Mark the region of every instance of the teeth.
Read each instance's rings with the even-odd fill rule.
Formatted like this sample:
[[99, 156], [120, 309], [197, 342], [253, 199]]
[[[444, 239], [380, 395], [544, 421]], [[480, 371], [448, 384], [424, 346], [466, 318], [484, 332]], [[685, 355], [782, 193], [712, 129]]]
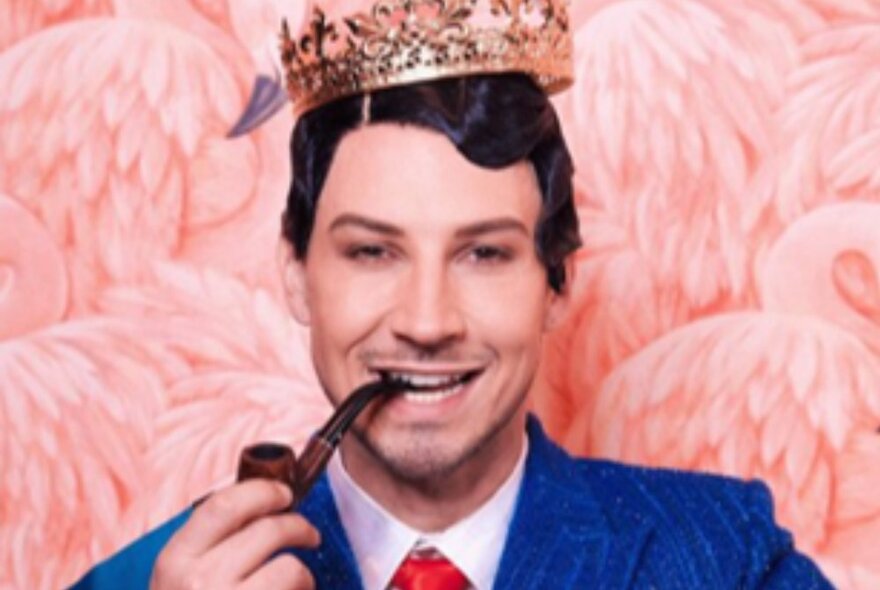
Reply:
[[444, 385], [456, 383], [460, 381], [462, 375], [434, 375], [418, 374], [396, 373], [391, 373], [392, 377], [404, 380], [418, 387], [440, 387]]
[[408, 400], [415, 403], [424, 404], [430, 404], [439, 402], [460, 392], [463, 388], [462, 383], [449, 388], [434, 392], [408, 393], [403, 396]]

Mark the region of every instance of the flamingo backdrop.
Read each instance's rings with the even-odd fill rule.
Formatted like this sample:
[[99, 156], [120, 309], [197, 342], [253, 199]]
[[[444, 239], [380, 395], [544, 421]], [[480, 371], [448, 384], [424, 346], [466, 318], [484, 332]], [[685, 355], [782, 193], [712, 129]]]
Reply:
[[[533, 404], [553, 435], [576, 453], [765, 479], [773, 489], [779, 519], [842, 589], [880, 589], [880, 31], [880, 0], [573, 0], [577, 84], [556, 101], [577, 163], [577, 198], [585, 246], [576, 256], [575, 304], [567, 323], [550, 337]], [[54, 588], [70, 583], [91, 565], [231, 476], [241, 445], [268, 437], [298, 445], [329, 412], [308, 361], [308, 334], [288, 318], [276, 280], [275, 248], [289, 174], [286, 150], [292, 119], [286, 110], [243, 138], [226, 139], [258, 74], [273, 74], [277, 26], [283, 15], [296, 30], [311, 13], [309, 0], [3, 0], [0, 11], [0, 588]]]

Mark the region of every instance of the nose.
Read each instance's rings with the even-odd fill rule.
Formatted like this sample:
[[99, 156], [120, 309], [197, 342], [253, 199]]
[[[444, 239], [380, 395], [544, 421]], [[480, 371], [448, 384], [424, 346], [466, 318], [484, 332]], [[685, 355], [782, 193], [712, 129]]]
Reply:
[[454, 286], [442, 268], [413, 268], [399, 286], [397, 297], [391, 316], [391, 330], [397, 339], [420, 349], [435, 352], [461, 339], [465, 332], [465, 323]]

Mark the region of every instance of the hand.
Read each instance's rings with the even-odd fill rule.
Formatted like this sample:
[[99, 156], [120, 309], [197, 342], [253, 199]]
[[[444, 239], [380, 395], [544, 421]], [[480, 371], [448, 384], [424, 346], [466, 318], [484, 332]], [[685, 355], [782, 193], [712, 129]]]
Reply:
[[195, 509], [186, 523], [169, 541], [158, 557], [150, 584], [150, 590], [239, 589], [264, 589], [310, 590], [315, 588], [314, 579], [306, 567], [294, 556], [288, 553], [272, 557], [278, 551], [286, 547], [315, 548], [320, 542], [319, 532], [300, 515], [284, 510], [292, 501], [291, 491], [281, 483], [264, 479], [251, 479], [215, 493]]

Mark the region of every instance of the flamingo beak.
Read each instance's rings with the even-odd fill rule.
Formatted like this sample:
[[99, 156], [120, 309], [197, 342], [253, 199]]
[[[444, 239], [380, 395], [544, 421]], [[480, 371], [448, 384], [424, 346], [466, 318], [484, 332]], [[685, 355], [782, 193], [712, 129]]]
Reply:
[[276, 73], [276, 77], [272, 78], [262, 74], [257, 76], [247, 104], [242, 114], [227, 134], [227, 138], [232, 139], [245, 135], [256, 129], [279, 111], [288, 101], [288, 96]]

